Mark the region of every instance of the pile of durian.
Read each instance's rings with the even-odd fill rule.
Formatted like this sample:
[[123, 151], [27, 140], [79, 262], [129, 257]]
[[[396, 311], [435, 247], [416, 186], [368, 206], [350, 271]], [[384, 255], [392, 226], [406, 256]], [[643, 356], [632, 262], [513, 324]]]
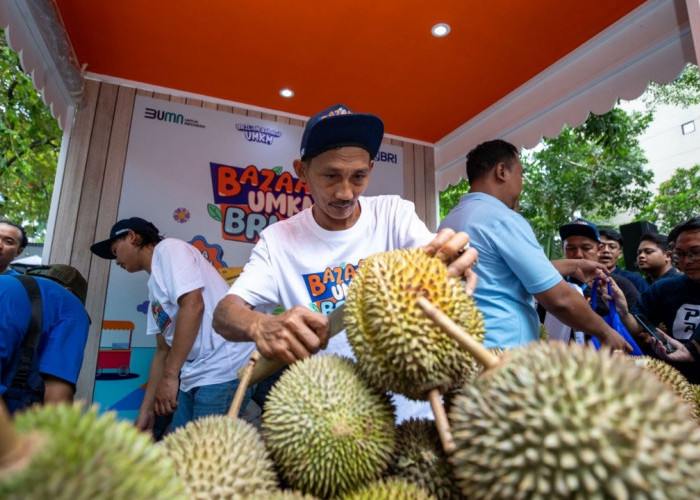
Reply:
[[[173, 432], [157, 445], [109, 413], [99, 416], [94, 408], [83, 414], [79, 407], [58, 406], [32, 409], [16, 416], [13, 429], [34, 449], [22, 466], [5, 466], [17, 448], [0, 443], [0, 498], [58, 498], [329, 499], [388, 499], [651, 498], [700, 499], [700, 426], [697, 421], [698, 391], [670, 366], [652, 359], [626, 359], [609, 352], [545, 341], [501, 353], [472, 354], [424, 313], [417, 301], [427, 299], [462, 330], [480, 342], [485, 334], [480, 313], [458, 279], [447, 277], [445, 264], [419, 250], [402, 250], [373, 255], [363, 262], [349, 288], [345, 312], [346, 332], [357, 361], [330, 355], [314, 356], [291, 365], [271, 390], [264, 408], [260, 430], [243, 420], [222, 416], [205, 417]], [[437, 391], [448, 404], [448, 431], [439, 427], [439, 407], [434, 420], [408, 419], [397, 426], [389, 391], [422, 401]]]

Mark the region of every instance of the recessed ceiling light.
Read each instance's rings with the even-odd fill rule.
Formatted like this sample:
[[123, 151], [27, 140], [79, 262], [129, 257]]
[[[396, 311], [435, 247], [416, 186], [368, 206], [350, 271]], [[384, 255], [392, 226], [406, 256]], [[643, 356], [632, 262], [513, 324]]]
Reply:
[[434, 25], [431, 30], [432, 35], [436, 37], [443, 37], [449, 34], [450, 30], [450, 26], [448, 24], [444, 23], [439, 23], [435, 25]]
[[285, 98], [290, 98], [294, 96], [294, 91], [290, 89], [286, 88], [284, 88], [279, 91], [279, 93], [280, 95]]

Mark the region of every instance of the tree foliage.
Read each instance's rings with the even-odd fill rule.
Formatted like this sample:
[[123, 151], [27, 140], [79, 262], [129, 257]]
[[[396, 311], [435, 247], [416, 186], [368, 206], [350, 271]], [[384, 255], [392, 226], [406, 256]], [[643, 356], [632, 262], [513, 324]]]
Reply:
[[686, 169], [680, 167], [671, 178], [660, 185], [658, 193], [649, 205], [644, 208], [637, 216], [637, 220], [647, 220], [655, 223], [661, 232], [667, 233], [675, 226], [680, 224], [693, 217], [700, 216], [700, 163]]
[[469, 182], [465, 179], [463, 179], [455, 185], [450, 185], [443, 191], [439, 192], [439, 199], [440, 219], [444, 218], [449, 213], [452, 208], [458, 204], [461, 196], [469, 191]]
[[30, 238], [34, 241], [43, 241], [45, 234], [61, 141], [61, 131], [56, 121], [34, 87], [29, 76], [23, 72], [18, 55], [9, 48], [4, 37], [4, 32], [0, 31], [0, 212], [0, 218], [6, 218], [24, 225]]
[[555, 241], [560, 226], [578, 216], [596, 220], [609, 218], [624, 210], [640, 209], [650, 202], [651, 194], [647, 188], [654, 174], [644, 167], [647, 161], [637, 138], [647, 128], [652, 118], [652, 114], [628, 113], [619, 108], [613, 108], [610, 112], [600, 115], [591, 114], [583, 125], [575, 128], [565, 127], [557, 138], [544, 138], [539, 149], [524, 153], [522, 158], [525, 171], [520, 207], [522, 215], [531, 223], [538, 239], [550, 257], [557, 256]]
[[687, 108], [692, 105], [700, 104], [700, 75], [698, 66], [688, 63], [681, 74], [672, 82], [663, 85], [651, 83], [642, 98], [648, 109], [654, 109], [656, 105], [661, 104], [678, 106], [682, 108]]

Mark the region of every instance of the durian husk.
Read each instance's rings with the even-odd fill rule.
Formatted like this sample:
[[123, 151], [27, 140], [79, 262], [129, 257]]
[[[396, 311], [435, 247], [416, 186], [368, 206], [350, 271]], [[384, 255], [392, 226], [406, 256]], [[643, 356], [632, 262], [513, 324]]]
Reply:
[[549, 332], [546, 326], [542, 323], [540, 323], [539, 326], [539, 341], [548, 341], [549, 339]]
[[683, 374], [673, 366], [661, 360], [647, 356], [639, 356], [628, 358], [638, 366], [651, 372], [657, 376], [666, 386], [677, 394], [684, 402], [690, 406], [696, 419], [700, 419], [700, 415], [697, 407], [696, 398], [691, 385]]
[[361, 485], [379, 478], [387, 467], [393, 451], [395, 430], [394, 409], [388, 396], [377, 392], [361, 378], [351, 360], [333, 355], [318, 355], [295, 363], [286, 370], [271, 390], [265, 404], [262, 423], [262, 432], [271, 455], [284, 481], [292, 488], [323, 498], [333, 498], [354, 490]]
[[652, 374], [620, 359], [609, 352], [560, 343], [540, 343], [509, 351], [511, 359], [499, 368], [486, 372], [456, 397], [449, 415], [457, 449], [451, 458], [463, 494], [471, 499], [490, 498], [675, 498], [700, 498], [700, 428], [687, 407]]
[[363, 487], [358, 490], [343, 497], [343, 500], [435, 500], [435, 497], [418, 486], [407, 481], [395, 478], [388, 479], [374, 482]]
[[418, 297], [423, 296], [479, 341], [483, 341], [484, 333], [483, 318], [471, 297], [467, 295], [464, 285], [458, 278], [448, 276], [445, 263], [419, 249], [403, 249], [372, 255], [362, 262], [349, 287], [346, 301], [345, 322], [348, 340], [356, 357], [360, 372], [379, 390], [401, 393], [412, 399], [425, 400], [432, 388], [444, 393], [462, 384], [468, 372], [473, 358], [428, 318], [415, 303]]
[[273, 465], [260, 435], [255, 427], [243, 420], [222, 415], [210, 415], [190, 422], [165, 437], [161, 445], [174, 462], [178, 474], [183, 480], [187, 487], [189, 498], [199, 500], [256, 497], [261, 497], [277, 489], [277, 480]]
[[397, 426], [395, 452], [387, 473], [388, 477], [401, 479], [418, 486], [439, 500], [456, 500], [462, 498], [460, 489], [454, 480], [452, 466], [448, 461], [433, 420], [409, 418]]
[[117, 420], [114, 411], [99, 415], [97, 407], [92, 407], [83, 412], [82, 404], [39, 405], [15, 414], [13, 424], [19, 435], [39, 432], [42, 438], [41, 446], [25, 469], [0, 477], [0, 498], [10, 500], [43, 499], [62, 500], [127, 499], [188, 499], [184, 485], [176, 475], [172, 461], [161, 448], [153, 443], [149, 435], [140, 432], [129, 422]]

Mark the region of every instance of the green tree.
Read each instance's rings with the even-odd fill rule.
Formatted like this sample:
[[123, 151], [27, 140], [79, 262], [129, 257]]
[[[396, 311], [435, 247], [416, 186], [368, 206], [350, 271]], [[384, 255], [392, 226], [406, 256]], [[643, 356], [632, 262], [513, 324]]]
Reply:
[[439, 192], [439, 199], [440, 219], [445, 217], [453, 207], [457, 205], [461, 196], [469, 191], [469, 182], [465, 179], [461, 179], [460, 182], [455, 185], [450, 185], [443, 191]]
[[687, 108], [692, 105], [700, 104], [700, 74], [697, 66], [690, 63], [685, 66], [682, 73], [673, 81], [668, 84], [661, 85], [652, 82], [643, 96], [643, 99], [648, 109], [653, 110], [658, 104], [673, 105], [683, 108]]
[[565, 127], [556, 138], [545, 138], [541, 143], [541, 149], [523, 153], [523, 163], [525, 170], [523, 191], [520, 204], [521, 213], [531, 224], [538, 240], [550, 258], [559, 257], [558, 227], [578, 216], [598, 221], [609, 218], [625, 210], [638, 210], [647, 205], [651, 197], [647, 187], [654, 175], [644, 167], [647, 161], [638, 140], [639, 135], [647, 128], [652, 118], [651, 113], [628, 113], [619, 108], [613, 108], [610, 112], [600, 115], [591, 114], [581, 127]]
[[32, 242], [44, 240], [61, 141], [61, 131], [56, 121], [34, 87], [30, 78], [22, 69], [18, 55], [9, 48], [5, 39], [4, 32], [0, 32], [0, 216], [24, 225]]
[[692, 217], [700, 216], [700, 163], [687, 169], [679, 168], [671, 178], [660, 185], [659, 191], [650, 204], [643, 209], [637, 216], [637, 220], [647, 220], [655, 223], [663, 233], [668, 233], [673, 227], [682, 223]]

